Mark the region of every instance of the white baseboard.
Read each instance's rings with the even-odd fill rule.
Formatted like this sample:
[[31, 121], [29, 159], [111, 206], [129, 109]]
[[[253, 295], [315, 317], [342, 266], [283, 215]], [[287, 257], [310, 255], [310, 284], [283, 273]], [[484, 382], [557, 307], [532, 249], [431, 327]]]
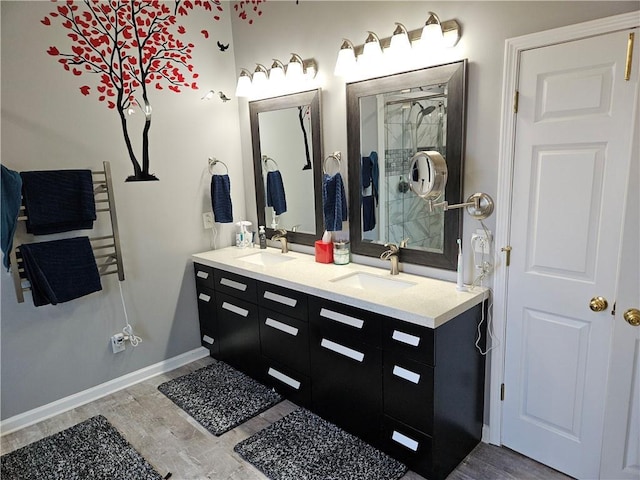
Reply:
[[204, 347], [200, 347], [182, 354], [119, 377], [104, 383], [53, 402], [9, 418], [0, 422], [0, 435], [4, 435], [15, 431], [95, 400], [160, 374], [173, 370], [191, 362], [209, 356], [209, 350]]

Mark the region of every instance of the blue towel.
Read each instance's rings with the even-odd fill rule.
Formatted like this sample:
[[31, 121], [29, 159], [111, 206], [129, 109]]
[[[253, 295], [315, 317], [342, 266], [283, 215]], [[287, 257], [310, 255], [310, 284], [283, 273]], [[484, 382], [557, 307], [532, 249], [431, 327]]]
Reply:
[[230, 193], [230, 177], [226, 174], [221, 175], [216, 174], [212, 176], [211, 185], [211, 192], [212, 206], [216, 222], [221, 223], [232, 223], [233, 221], [232, 205]]
[[330, 231], [338, 231], [342, 230], [342, 222], [347, 220], [347, 200], [341, 175], [338, 173], [332, 176], [325, 173], [323, 177], [322, 193], [323, 203], [323, 213], [325, 226], [325, 230]]
[[23, 259], [25, 272], [31, 286], [33, 300], [35, 307], [50, 304], [55, 305], [102, 290], [100, 278], [95, 259], [88, 237], [77, 237], [66, 239], [20, 245], [20, 252]]
[[17, 220], [21, 203], [21, 197], [22, 181], [19, 173], [11, 170], [2, 165], [1, 168], [1, 203], [0, 207], [1, 215], [1, 248], [4, 254], [3, 261], [4, 266], [8, 271], [10, 255], [13, 245], [13, 240], [17, 224]]
[[362, 196], [362, 213], [363, 231], [370, 231], [374, 229], [376, 225], [375, 205], [373, 196]]
[[43, 171], [22, 172], [23, 194], [27, 217], [26, 227], [28, 232], [37, 235], [41, 235], [85, 229], [92, 229], [96, 214], [92, 175], [90, 170], [51, 170]]
[[371, 185], [372, 187], [372, 194], [377, 202], [378, 201], [379, 183], [379, 175], [378, 156], [376, 152], [372, 151], [368, 157], [361, 157], [361, 181], [363, 190]]
[[286, 199], [282, 177], [280, 171], [276, 170], [267, 172], [266, 188], [267, 192], [266, 196], [267, 198], [267, 206], [273, 207], [277, 216], [287, 211]]

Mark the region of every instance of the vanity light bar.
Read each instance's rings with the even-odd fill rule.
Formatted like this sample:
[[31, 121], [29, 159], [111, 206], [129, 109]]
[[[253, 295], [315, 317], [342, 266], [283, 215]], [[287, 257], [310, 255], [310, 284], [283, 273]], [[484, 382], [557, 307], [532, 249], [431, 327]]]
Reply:
[[[419, 55], [427, 51], [444, 47], [454, 47], [461, 37], [461, 31], [459, 23], [455, 20], [448, 20], [442, 23], [434, 12], [429, 12], [429, 16], [423, 28], [408, 31], [403, 24], [396, 22], [396, 28], [390, 37], [379, 38], [374, 32], [369, 31], [364, 44], [356, 45], [344, 38], [339, 51], [334, 73], [338, 76], [348, 76], [372, 64], [381, 63], [388, 60], [392, 62], [396, 61], [403, 56], [411, 54]], [[385, 55], [381, 55], [384, 50]]]
[[318, 69], [317, 62], [313, 58], [305, 59], [293, 52], [287, 65], [277, 59], [273, 59], [271, 67], [267, 69], [263, 64], [257, 64], [253, 76], [249, 70], [242, 68], [237, 82], [236, 97], [267, 97], [302, 91], [311, 88], [310, 84], [317, 75]]

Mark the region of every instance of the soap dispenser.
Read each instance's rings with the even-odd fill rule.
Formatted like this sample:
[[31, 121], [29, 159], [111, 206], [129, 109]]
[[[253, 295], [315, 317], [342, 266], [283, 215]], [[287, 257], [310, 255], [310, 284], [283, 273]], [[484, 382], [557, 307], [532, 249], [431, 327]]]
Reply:
[[266, 249], [267, 246], [266, 241], [266, 236], [265, 227], [263, 226], [259, 226], [259, 235], [258, 233], [259, 239], [259, 245], [260, 249]]

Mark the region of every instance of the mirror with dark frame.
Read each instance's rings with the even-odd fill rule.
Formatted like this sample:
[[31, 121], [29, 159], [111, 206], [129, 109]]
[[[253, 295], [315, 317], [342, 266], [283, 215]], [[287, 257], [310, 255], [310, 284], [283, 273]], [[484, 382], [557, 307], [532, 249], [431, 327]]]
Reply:
[[[404, 246], [400, 251], [401, 262], [455, 270], [457, 263], [457, 239], [462, 235], [462, 213], [458, 210], [430, 209], [425, 200], [414, 194], [408, 186], [417, 172], [409, 172], [412, 157], [419, 151], [436, 151], [445, 159], [448, 172], [444, 194], [434, 201], [440, 202], [459, 203], [462, 198], [462, 182], [465, 134], [467, 60], [456, 62], [388, 76], [350, 83], [346, 85], [349, 177], [350, 235], [352, 253], [378, 257], [387, 249], [384, 244], [393, 243]], [[403, 242], [407, 238], [406, 248]]]
[[313, 246], [314, 241], [321, 237], [323, 229], [321, 184], [322, 180], [322, 151], [320, 101], [320, 89], [249, 102], [258, 225], [265, 225], [268, 239], [274, 234], [276, 229], [287, 229], [289, 242]]

